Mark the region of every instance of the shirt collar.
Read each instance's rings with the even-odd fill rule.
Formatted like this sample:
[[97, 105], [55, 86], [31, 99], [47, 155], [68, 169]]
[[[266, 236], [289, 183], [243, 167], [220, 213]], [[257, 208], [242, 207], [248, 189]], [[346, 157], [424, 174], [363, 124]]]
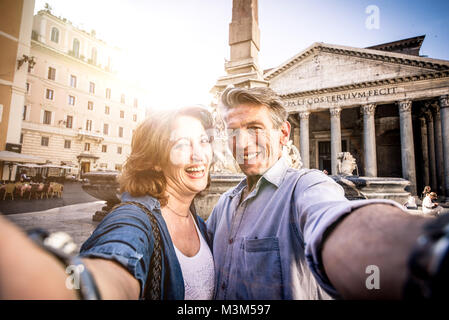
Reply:
[[285, 176], [288, 168], [288, 165], [286, 161], [282, 156], [270, 169], [266, 171], [264, 175], [262, 177], [269, 182], [279, 187], [284, 179]]
[[[261, 184], [263, 179], [274, 185], [279, 188], [285, 177], [288, 167], [286, 160], [282, 156], [273, 166], [264, 173], [257, 183], [255, 189], [256, 194]], [[230, 196], [233, 197], [241, 192], [247, 185], [247, 178], [245, 177], [234, 189]]]
[[159, 211], [160, 209], [160, 204], [158, 200], [148, 195], [141, 196], [137, 197], [134, 197], [127, 192], [123, 192], [120, 197], [122, 202], [131, 201], [135, 201], [141, 203], [147, 207], [150, 211]]

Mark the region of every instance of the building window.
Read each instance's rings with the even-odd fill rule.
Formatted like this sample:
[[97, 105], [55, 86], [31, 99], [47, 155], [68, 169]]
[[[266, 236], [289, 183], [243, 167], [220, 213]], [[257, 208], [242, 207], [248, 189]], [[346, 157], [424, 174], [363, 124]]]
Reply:
[[20, 138], [20, 144], [23, 144], [24, 135], [25, 134], [21, 133]]
[[78, 59], [79, 57], [80, 43], [78, 39], [74, 39], [73, 42], [73, 46], [72, 50], [73, 56], [77, 57]]
[[71, 75], [70, 78], [70, 86], [76, 88], [77, 84], [77, 77], [73, 75]]
[[92, 101], [88, 101], [88, 110], [93, 110], [93, 102]]
[[120, 118], [124, 118], [124, 111], [122, 110], [120, 110]]
[[71, 140], [65, 140], [64, 143], [64, 148], [66, 149], [70, 149], [71, 147]]
[[122, 147], [120, 146], [117, 147], [117, 152], [118, 154], [122, 154]]
[[95, 83], [91, 82], [90, 81], [89, 89], [89, 93], [94, 94], [95, 94]]
[[54, 91], [51, 89], [46, 89], [46, 98], [50, 100], [53, 100], [54, 96]]
[[133, 121], [136, 122], [137, 122], [137, 114], [133, 114]]
[[108, 60], [106, 69], [107, 71], [111, 71], [111, 66], [112, 62], [111, 57], [108, 57]]
[[84, 151], [90, 151], [90, 143], [85, 143], [84, 147]]
[[94, 65], [98, 64], [97, 63], [97, 49], [95, 48], [92, 49], [91, 59], [91, 63]]
[[119, 129], [118, 133], [119, 137], [123, 137], [123, 127], [119, 127]]
[[73, 116], [69, 115], [67, 115], [66, 122], [66, 128], [72, 128], [73, 124]]
[[124, 104], [125, 104], [125, 94], [121, 94], [121, 103]]
[[49, 111], [45, 110], [44, 113], [43, 120], [43, 124], [51, 124], [51, 113], [52, 115], [51, 111]]
[[57, 28], [53, 27], [51, 33], [51, 41], [56, 42], [54, 43], [59, 43], [59, 30]]
[[102, 152], [105, 153], [107, 152], [107, 145], [102, 145]]
[[109, 106], [105, 106], [105, 114], [109, 115], [110, 113], [110, 107]]
[[48, 146], [49, 144], [49, 137], [41, 137], [41, 146]]
[[136, 107], [137, 109], [138, 105], [138, 100], [136, 97], [134, 100], [134, 107]]
[[56, 73], [56, 69], [51, 67], [49, 67], [48, 70], [48, 79], [51, 80], [55, 80]]
[[75, 97], [70, 95], [69, 94], [68, 101], [69, 105], [74, 106], [75, 104]]
[[122, 170], [122, 164], [115, 164], [115, 170], [119, 171], [120, 173]]
[[30, 83], [27, 82], [26, 85], [26, 93], [29, 94], [30, 92]]
[[86, 123], [86, 131], [92, 131], [92, 120], [87, 120]]
[[106, 98], [109, 99], [111, 98], [111, 89], [110, 88], [106, 88]]
[[108, 124], [104, 124], [103, 130], [103, 134], [108, 135], [108, 130], [109, 132], [108, 128], [109, 130], [109, 125]]
[[26, 120], [27, 109], [27, 105], [24, 105], [23, 111], [23, 115], [22, 120]]

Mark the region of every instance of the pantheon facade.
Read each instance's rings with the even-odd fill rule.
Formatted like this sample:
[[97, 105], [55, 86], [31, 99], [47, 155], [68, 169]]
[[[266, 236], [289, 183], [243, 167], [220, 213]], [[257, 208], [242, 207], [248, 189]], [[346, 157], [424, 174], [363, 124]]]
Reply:
[[411, 182], [409, 191], [413, 194], [420, 194], [424, 186], [428, 185], [441, 196], [449, 196], [449, 61], [423, 57], [418, 54], [425, 36], [420, 36], [366, 48], [359, 48], [321, 43], [315, 43], [278, 67], [265, 71], [263, 77], [270, 87], [281, 95], [289, 112], [289, 119], [292, 125], [292, 138], [299, 150], [305, 167], [326, 170], [332, 174], [336, 173], [338, 152], [349, 151], [357, 161], [358, 175], [373, 177], [401, 177]]

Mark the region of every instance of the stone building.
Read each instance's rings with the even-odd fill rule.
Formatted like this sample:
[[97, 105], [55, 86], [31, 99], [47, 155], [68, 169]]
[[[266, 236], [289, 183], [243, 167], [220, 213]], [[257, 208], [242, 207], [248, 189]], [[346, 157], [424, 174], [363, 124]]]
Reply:
[[269, 82], [269, 86], [281, 95], [290, 114], [289, 119], [293, 126], [293, 140], [300, 150], [304, 166], [336, 173], [337, 153], [348, 150], [356, 159], [360, 175], [372, 177], [403, 177], [411, 182], [410, 191], [415, 194], [428, 184], [440, 194], [449, 195], [449, 110], [448, 106], [449, 82], [449, 61], [420, 57], [418, 53], [425, 36], [421, 36], [367, 48], [358, 48], [320, 43], [314, 44], [279, 66], [264, 73], [264, 79]]
[[429, 185], [441, 195], [449, 196], [449, 61], [434, 59], [420, 56], [419, 52], [425, 35], [364, 48], [359, 48], [321, 43], [316, 43], [275, 68], [261, 71], [258, 62], [260, 39], [257, 0], [233, 0], [232, 20], [229, 27], [230, 61], [225, 63], [226, 76], [219, 77], [211, 92], [218, 96], [227, 86], [246, 87], [268, 86], [280, 94], [289, 112], [289, 120], [292, 125], [291, 138], [299, 150], [305, 167], [326, 170], [331, 174], [337, 174], [337, 154], [346, 150], [355, 157], [359, 175], [371, 177], [400, 177], [410, 181], [410, 192], [415, 195], [420, 193], [425, 185]]
[[121, 53], [119, 49], [111, 46], [96, 37], [95, 31], [87, 32], [75, 27], [71, 22], [53, 15], [49, 8], [38, 12], [34, 17], [30, 53], [36, 60], [35, 68], [29, 72], [26, 83], [26, 100], [20, 113], [22, 122], [21, 142], [23, 152], [43, 158], [55, 164], [65, 164], [78, 168], [82, 173], [101, 169], [108, 170], [119, 170], [130, 151], [130, 144], [133, 131], [137, 125], [145, 116], [145, 93], [133, 84], [124, 81], [118, 77], [116, 65]]
[[[30, 54], [30, 41], [32, 26], [32, 21], [34, 6], [34, 0], [2, 0], [0, 3], [0, 151], [5, 151], [21, 152], [20, 140], [21, 128], [21, 113], [25, 99], [27, 71], [34, 66], [34, 61]], [[3, 162], [0, 158], [0, 180], [8, 179], [10, 174], [16, 174], [11, 172], [10, 163]]]

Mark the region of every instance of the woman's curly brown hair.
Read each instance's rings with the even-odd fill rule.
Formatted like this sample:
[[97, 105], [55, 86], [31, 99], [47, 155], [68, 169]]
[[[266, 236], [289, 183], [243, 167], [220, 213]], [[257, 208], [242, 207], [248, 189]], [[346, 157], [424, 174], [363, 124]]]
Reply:
[[170, 162], [169, 157], [172, 144], [170, 141], [170, 136], [173, 124], [176, 118], [181, 115], [194, 117], [201, 121], [204, 127], [208, 131], [213, 128], [213, 122], [211, 114], [203, 107], [197, 106], [192, 107], [186, 107], [176, 111], [164, 111], [152, 112], [136, 129], [132, 137], [131, 152], [124, 165], [122, 173], [119, 178], [120, 188], [120, 192], [127, 192], [134, 197], [149, 195], [157, 199], [163, 208], [167, 204], [168, 198], [166, 194], [166, 179], [161, 168]]

